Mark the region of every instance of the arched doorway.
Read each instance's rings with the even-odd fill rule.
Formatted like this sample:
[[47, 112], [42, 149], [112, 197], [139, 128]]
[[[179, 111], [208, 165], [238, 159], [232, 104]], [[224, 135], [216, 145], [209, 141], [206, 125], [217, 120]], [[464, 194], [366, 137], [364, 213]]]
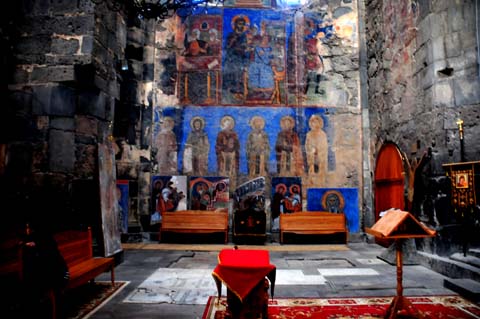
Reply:
[[[403, 162], [401, 153], [397, 146], [393, 143], [388, 142], [382, 146], [377, 157], [374, 180], [375, 188], [375, 222], [378, 221], [380, 212], [393, 208], [404, 209], [405, 205], [404, 198], [404, 185], [405, 179]], [[376, 239], [377, 244], [387, 247], [392, 243], [389, 241]]]

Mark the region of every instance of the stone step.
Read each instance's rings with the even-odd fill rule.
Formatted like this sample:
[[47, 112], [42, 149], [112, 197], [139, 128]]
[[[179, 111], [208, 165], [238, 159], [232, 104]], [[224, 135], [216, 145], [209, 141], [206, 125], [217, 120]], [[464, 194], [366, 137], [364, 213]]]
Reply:
[[450, 259], [460, 262], [468, 264], [475, 267], [480, 268], [480, 258], [473, 255], [470, 255], [470, 250], [469, 252], [465, 257], [463, 253], [455, 253], [450, 256]]
[[471, 279], [455, 279], [449, 278], [444, 280], [444, 287], [456, 292], [463, 297], [472, 301], [476, 302], [480, 301], [480, 283]]
[[467, 254], [475, 257], [480, 258], [480, 248], [473, 248], [469, 249]]
[[464, 263], [465, 259], [461, 253], [457, 260], [444, 256], [436, 255], [420, 251], [418, 251], [418, 259], [420, 263], [424, 266], [433, 270], [447, 277], [452, 278], [458, 278], [471, 279], [475, 281], [480, 283], [480, 267], [465, 262]]

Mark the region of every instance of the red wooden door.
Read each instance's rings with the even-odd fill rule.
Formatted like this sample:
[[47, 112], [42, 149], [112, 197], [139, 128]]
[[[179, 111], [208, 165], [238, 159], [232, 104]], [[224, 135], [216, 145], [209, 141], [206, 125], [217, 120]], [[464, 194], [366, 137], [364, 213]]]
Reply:
[[[392, 208], [403, 209], [405, 208], [404, 197], [404, 184], [405, 180], [404, 175], [404, 168], [401, 153], [395, 144], [391, 143], [386, 143], [381, 148], [377, 158], [374, 181], [375, 185], [375, 222], [380, 218], [379, 213]], [[376, 239], [376, 242], [383, 246], [388, 247], [391, 243], [391, 241], [385, 240], [380, 240]]]

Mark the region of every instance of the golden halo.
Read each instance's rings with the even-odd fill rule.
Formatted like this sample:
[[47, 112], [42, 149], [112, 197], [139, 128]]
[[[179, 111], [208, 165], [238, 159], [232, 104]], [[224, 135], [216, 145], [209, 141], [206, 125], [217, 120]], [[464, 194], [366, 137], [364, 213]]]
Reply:
[[249, 20], [248, 16], [241, 14], [234, 16], [231, 21], [231, 24], [232, 30], [235, 30], [235, 26], [236, 22], [239, 18], [243, 18], [243, 19], [245, 22], [245, 27], [248, 27], [250, 24], [250, 18]]
[[322, 129], [324, 125], [324, 123], [323, 118], [320, 116], [316, 114], [315, 114], [311, 116], [309, 120], [309, 126], [312, 127], [311, 123], [315, 120], [318, 120], [321, 125], [320, 126]]
[[194, 124], [196, 121], [200, 121], [201, 125], [200, 129], [203, 129], [205, 126], [205, 121], [202, 117], [198, 116], [196, 116], [192, 118], [190, 122], [190, 128], [191, 126], [192, 130], [195, 130]]
[[259, 116], [253, 116], [250, 120], [250, 126], [253, 127], [254, 127], [254, 123], [257, 121], [260, 121], [260, 129], [263, 129], [265, 126], [265, 121], [263, 117]]
[[221, 125], [223, 129], [225, 126], [224, 122], [228, 120], [232, 123], [231, 126], [232, 129], [235, 125], [235, 121], [234, 118], [228, 115], [224, 116], [221, 120]]
[[295, 127], [295, 121], [293, 117], [288, 115], [283, 117], [282, 117], [280, 121], [281, 126], [283, 129], [283, 123], [287, 122], [291, 122], [292, 127]]

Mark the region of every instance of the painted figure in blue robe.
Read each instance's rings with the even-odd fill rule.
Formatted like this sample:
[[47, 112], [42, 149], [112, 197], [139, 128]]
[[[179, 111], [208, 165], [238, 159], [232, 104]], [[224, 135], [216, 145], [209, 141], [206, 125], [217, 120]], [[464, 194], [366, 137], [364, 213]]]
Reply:
[[249, 87], [253, 89], [258, 89], [262, 90], [267, 89], [272, 89], [274, 86], [274, 76], [272, 68], [271, 63], [274, 57], [272, 53], [273, 53], [273, 49], [270, 45], [268, 36], [264, 35], [259, 43], [254, 47], [253, 54], [253, 58], [249, 67]]
[[233, 95], [234, 97], [238, 99], [243, 97], [244, 89], [243, 81], [245, 69], [249, 61], [248, 56], [247, 25], [247, 20], [248, 18], [242, 15], [238, 15], [233, 18], [232, 17], [233, 31], [228, 34], [226, 41], [226, 54], [224, 66], [224, 74], [223, 81], [225, 90], [229, 90]]

